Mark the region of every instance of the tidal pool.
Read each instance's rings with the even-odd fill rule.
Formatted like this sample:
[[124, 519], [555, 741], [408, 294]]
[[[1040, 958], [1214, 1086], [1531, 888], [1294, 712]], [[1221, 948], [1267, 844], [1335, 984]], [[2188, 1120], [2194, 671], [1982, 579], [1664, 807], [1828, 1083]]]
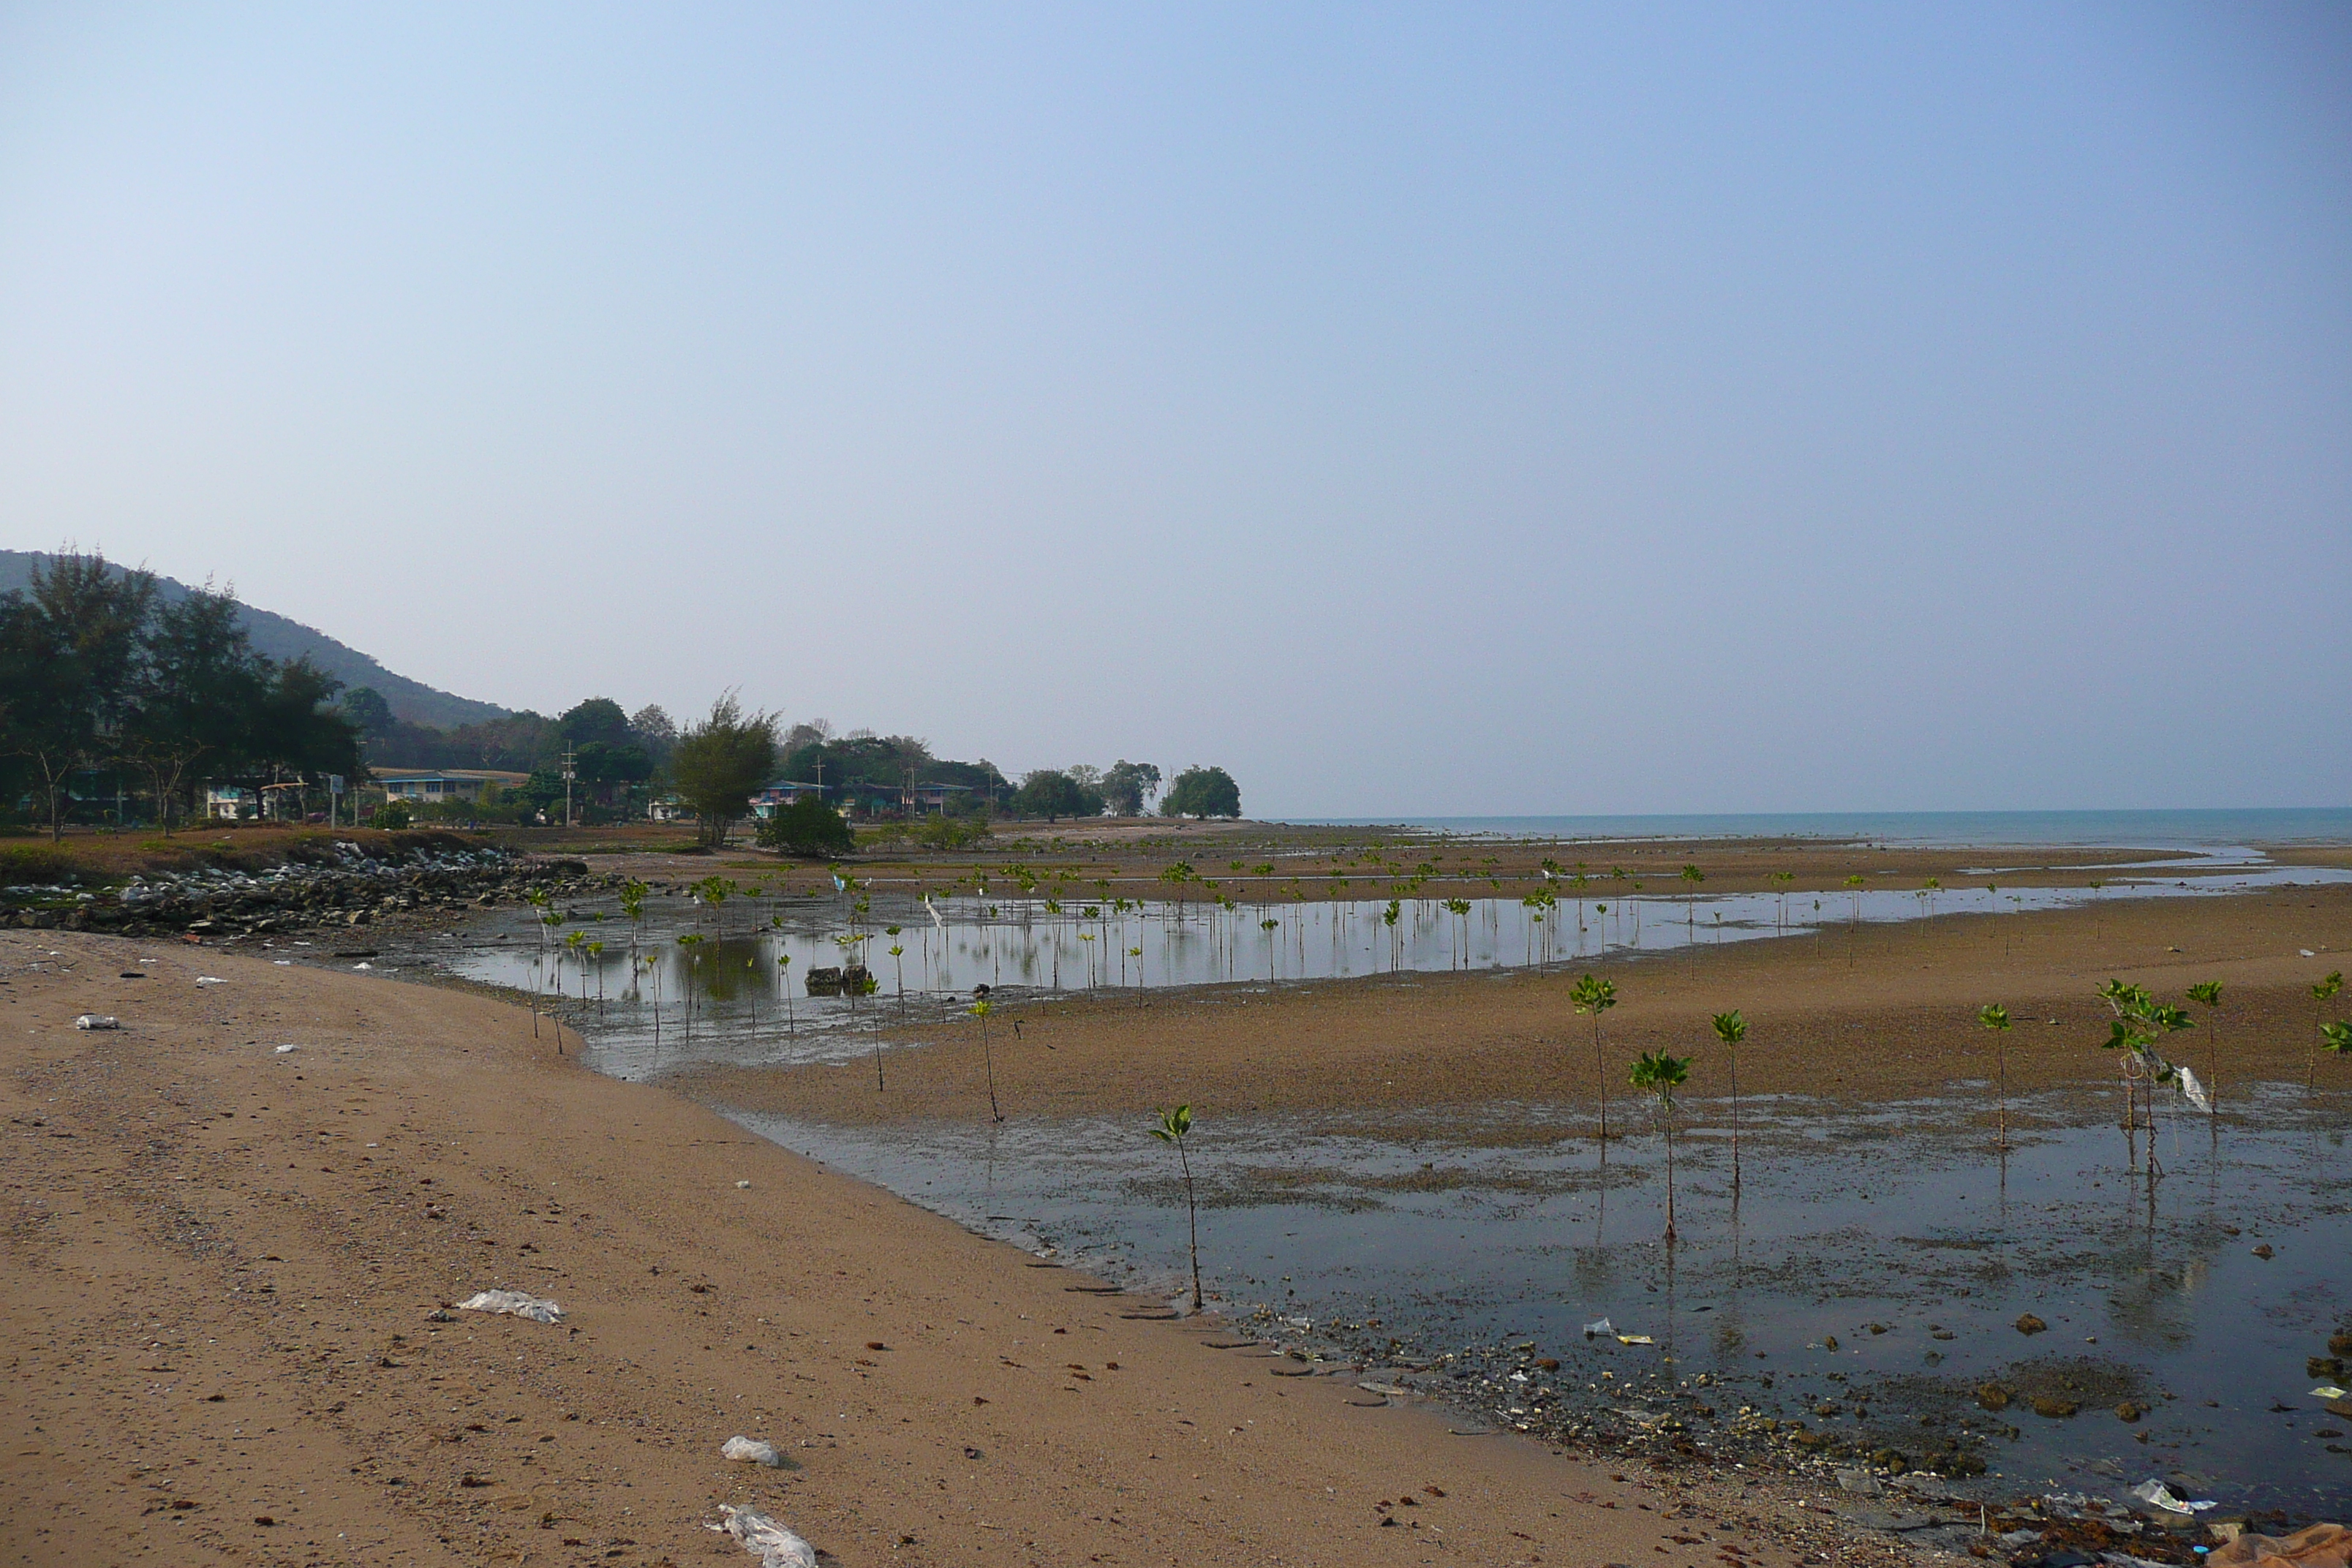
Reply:
[[[1770, 1416], [1850, 1457], [1893, 1449], [1916, 1467], [1988, 1468], [1970, 1486], [1988, 1496], [2053, 1489], [2113, 1494], [2152, 1475], [2222, 1506], [2341, 1518], [2352, 1505], [2352, 1423], [2322, 1408], [2307, 1363], [2352, 1325], [2352, 1214], [2343, 1185], [2347, 1094], [2266, 1086], [2209, 1121], [2183, 1109], [2163, 1118], [2160, 1180], [2127, 1168], [2119, 1104], [2091, 1089], [2013, 1104], [2011, 1153], [1997, 1157], [1985, 1097], [1963, 1086], [1946, 1096], [1874, 1107], [1790, 1098], [1748, 1102], [1735, 1195], [1727, 1132], [1677, 1139], [1677, 1246], [1664, 1246], [1664, 1147], [1630, 1099], [1603, 1169], [1584, 1108], [1502, 1104], [1403, 1118], [1249, 1118], [1201, 1123], [1193, 1135], [1204, 1275], [1229, 1315], [1381, 1366], [1380, 1377], [1551, 1436], [1611, 1445], [1657, 1439], [1660, 1422], [1705, 1448]], [[747, 1128], [1015, 1245], [1086, 1265], [1148, 1297], [1183, 1299], [1186, 1212], [1173, 1159], [1139, 1118], [852, 1130], [731, 1112]], [[1822, 1463], [1785, 1430], [1759, 1441], [1790, 1462]], [[1601, 1317], [1649, 1346], [1582, 1331]], [[2008, 1402], [1989, 1411], [1978, 1391], [1990, 1384]], [[2049, 1326], [2029, 1336], [2015, 1325], [2029, 1312]]]
[[[1387, 973], [1559, 967], [1701, 944], [1779, 938], [1835, 943], [1857, 926], [2069, 907], [2105, 898], [2212, 896], [2263, 887], [2352, 880], [2352, 871], [2247, 863], [2251, 851], [2218, 851], [2206, 859], [2165, 867], [2172, 874], [2114, 878], [2105, 889], [2020, 886], [1948, 890], [1869, 889], [1822, 894], [1627, 895], [1554, 885], [1552, 903], [1538, 899], [1295, 900], [1220, 903], [961, 897], [925, 902], [877, 889], [862, 912], [847, 899], [730, 899], [717, 907], [684, 897], [649, 897], [640, 921], [624, 919], [617, 899], [573, 900], [557, 911], [562, 923], [543, 926], [531, 910], [500, 911], [387, 954], [380, 963], [410, 963], [546, 998], [582, 1029], [597, 1070], [636, 1079], [694, 1067], [826, 1061], [869, 1049], [896, 1026], [938, 1022], [968, 1004], [982, 984], [1007, 998], [1122, 989], [1318, 981]], [[809, 994], [810, 971], [863, 962], [877, 988], [864, 997]]]

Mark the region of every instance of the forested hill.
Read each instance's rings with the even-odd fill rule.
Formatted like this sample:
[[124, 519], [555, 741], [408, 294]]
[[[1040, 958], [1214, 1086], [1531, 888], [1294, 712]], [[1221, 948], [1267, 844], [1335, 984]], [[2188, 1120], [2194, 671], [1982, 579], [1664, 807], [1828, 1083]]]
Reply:
[[[241, 604], [238, 609], [254, 649], [274, 659], [287, 662], [307, 655], [316, 667], [352, 687], [372, 687], [386, 700], [396, 717], [407, 722], [442, 729], [508, 717], [510, 710], [434, 689], [389, 670], [378, 661], [319, 631], [278, 615]], [[0, 550], [0, 594], [27, 588], [34, 567], [48, 559], [43, 552]], [[158, 574], [158, 594], [165, 600], [180, 600], [191, 591], [185, 584]]]

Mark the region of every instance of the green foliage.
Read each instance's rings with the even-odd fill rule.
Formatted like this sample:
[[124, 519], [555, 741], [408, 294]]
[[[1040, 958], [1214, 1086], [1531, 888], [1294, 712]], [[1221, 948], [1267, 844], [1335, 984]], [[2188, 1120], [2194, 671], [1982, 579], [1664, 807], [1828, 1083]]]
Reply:
[[637, 744], [632, 733], [629, 720], [618, 703], [608, 698], [597, 697], [585, 700], [562, 714], [555, 724], [560, 740], [573, 746], [599, 745], [614, 750]]
[[819, 858], [854, 853], [856, 837], [845, 818], [820, 797], [810, 794], [786, 805], [779, 805], [758, 828], [757, 838], [761, 845], [796, 857]]
[[1238, 818], [1242, 814], [1238, 785], [1223, 767], [1193, 765], [1183, 770], [1170, 785], [1160, 806], [1164, 816], [1223, 817]]
[[1191, 1106], [1187, 1102], [1171, 1110], [1162, 1110], [1160, 1124], [1150, 1130], [1151, 1136], [1171, 1144], [1180, 1143], [1189, 1132], [1192, 1124], [1192, 1115]]
[[1581, 976], [1571, 990], [1570, 998], [1577, 1014], [1598, 1016], [1617, 1005], [1613, 982], [1588, 973]]
[[2323, 1004], [2336, 996], [2343, 989], [2344, 980], [2342, 972], [2332, 972], [2322, 980], [2309, 987], [2315, 1002]]
[[687, 729], [671, 758], [671, 777], [679, 795], [698, 817], [701, 841], [713, 847], [724, 842], [729, 826], [748, 812], [750, 800], [771, 778], [775, 758], [775, 718], [765, 712], [746, 713], [731, 690], [715, 700], [707, 718]]
[[1084, 817], [1101, 816], [1105, 799], [1099, 791], [1089, 788], [1065, 770], [1045, 769], [1029, 772], [1009, 803], [1013, 810], [1024, 816], [1055, 820], [1063, 816]]
[[1662, 1050], [1640, 1055], [1629, 1069], [1629, 1080], [1633, 1088], [1658, 1094], [1664, 1108], [1670, 1111], [1673, 1107], [1672, 1090], [1688, 1080], [1690, 1062], [1689, 1058], [1677, 1058]]
[[2192, 984], [2187, 987], [2186, 994], [2190, 999], [2198, 1002], [2209, 1008], [2218, 1008], [2221, 1000], [2223, 988], [2221, 983], [2214, 980]]
[[1128, 817], [1144, 814], [1149, 796], [1158, 791], [1162, 782], [1160, 770], [1155, 764], [1132, 763], [1121, 758], [1102, 774], [1099, 786], [1108, 812]]
[[65, 854], [53, 847], [36, 845], [16, 845], [0, 848], [0, 884], [58, 884], [73, 874], [72, 860]]
[[379, 829], [404, 829], [412, 826], [413, 815], [406, 801], [392, 799], [378, 806], [371, 816], [370, 826]]
[[2098, 992], [2113, 1011], [2110, 1035], [2102, 1048], [2128, 1050], [2140, 1058], [2156, 1081], [2173, 1082], [2178, 1070], [2163, 1059], [2156, 1048], [2170, 1034], [2193, 1027], [2193, 1022], [2183, 1009], [2157, 1000], [2147, 988], [2111, 978]]
[[2005, 1006], [1998, 1004], [1990, 1004], [1980, 1008], [1978, 1017], [1979, 1024], [1987, 1029], [1999, 1033], [2005, 1033], [2011, 1028], [2011, 1017]]
[[1727, 1048], [1737, 1047], [1744, 1038], [1748, 1027], [1741, 1013], [1736, 1009], [1729, 1012], [1713, 1015], [1711, 1019], [1713, 1030], [1719, 1040]]
[[354, 687], [342, 693], [339, 705], [348, 721], [364, 737], [372, 740], [389, 732], [397, 721], [387, 700], [371, 687]]
[[2338, 1021], [2321, 1025], [2319, 1032], [2328, 1050], [2338, 1054], [2352, 1056], [2352, 1022]]

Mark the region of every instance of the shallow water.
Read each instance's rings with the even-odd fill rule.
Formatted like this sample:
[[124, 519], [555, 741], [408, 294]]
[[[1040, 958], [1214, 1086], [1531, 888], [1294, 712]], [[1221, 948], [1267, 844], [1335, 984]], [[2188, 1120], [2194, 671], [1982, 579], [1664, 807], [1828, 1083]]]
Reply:
[[[470, 980], [564, 999], [587, 1032], [592, 1065], [612, 1075], [639, 1079], [689, 1067], [822, 1062], [865, 1051], [896, 1026], [936, 1022], [964, 1007], [982, 984], [1006, 996], [1228, 984], [1285, 984], [1386, 973], [1538, 968], [1598, 963], [1607, 957], [1787, 935], [1835, 942], [1851, 927], [2066, 907], [2103, 899], [2211, 896], [2264, 887], [2352, 880], [2352, 871], [2243, 863], [2233, 850], [2163, 874], [2116, 875], [2105, 889], [2019, 886], [1933, 891], [1879, 888], [1822, 895], [1613, 893], [1598, 885], [1580, 900], [1563, 887], [1550, 907], [1514, 896], [1468, 900], [1458, 912], [1437, 900], [1303, 901], [1278, 895], [1276, 879], [1261, 883], [1265, 902], [1068, 904], [1055, 911], [1043, 900], [941, 898], [929, 907], [877, 889], [863, 917], [837, 900], [732, 900], [717, 910], [685, 899], [648, 899], [641, 923], [624, 921], [615, 900], [577, 901], [563, 926], [543, 931], [529, 910], [499, 914], [384, 963], [420, 962]], [[809, 971], [847, 961], [866, 963], [879, 989], [865, 999], [806, 994]]]
[[[2352, 1443], [2310, 1395], [2305, 1364], [2352, 1315], [2352, 1208], [2342, 1193], [2346, 1095], [2306, 1106], [2298, 1085], [2226, 1110], [2217, 1129], [2187, 1111], [2168, 1115], [2158, 1145], [2167, 1175], [2153, 1184], [2126, 1168], [2124, 1135], [2089, 1095], [2047, 1096], [2012, 1107], [2013, 1153], [1996, 1158], [1985, 1097], [1969, 1092], [1866, 1110], [1795, 1099], [1748, 1103], [1736, 1210], [1726, 1136], [1677, 1142], [1677, 1247], [1664, 1247], [1664, 1147], [1633, 1101], [1623, 1101], [1604, 1173], [1583, 1108], [1506, 1105], [1380, 1122], [1259, 1117], [1201, 1124], [1193, 1135], [1204, 1274], [1232, 1313], [1264, 1307], [1380, 1359], [1432, 1369], [1400, 1380], [1512, 1415], [1493, 1394], [1553, 1412], [1551, 1430], [1620, 1436], [1702, 1373], [1724, 1413], [1744, 1405], [1915, 1456], [1959, 1436], [1988, 1462], [1987, 1494], [2056, 1489], [2111, 1493], [2154, 1474], [2197, 1498], [2341, 1518], [2352, 1497]], [[1005, 1240], [1074, 1259], [1174, 1300], [1184, 1280], [1185, 1210], [1172, 1160], [1139, 1118], [849, 1131], [743, 1113], [742, 1125]], [[1485, 1385], [1442, 1352], [1526, 1344], [1563, 1363], [1558, 1373]], [[2071, 1420], [1981, 1409], [1972, 1392], [1986, 1380], [2068, 1394], [2084, 1406]], [[1605, 1315], [1618, 1331], [1654, 1335], [1654, 1349], [1585, 1337], [1580, 1326]], [[2151, 1407], [2137, 1425], [2113, 1412], [2127, 1397]], [[2051, 1326], [2029, 1339], [2012, 1325], [2030, 1310]]]

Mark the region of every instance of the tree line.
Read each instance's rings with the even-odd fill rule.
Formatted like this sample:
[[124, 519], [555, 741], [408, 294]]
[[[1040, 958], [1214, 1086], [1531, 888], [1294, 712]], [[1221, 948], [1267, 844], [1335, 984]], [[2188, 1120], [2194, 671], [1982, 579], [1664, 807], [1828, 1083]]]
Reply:
[[113, 567], [99, 553], [59, 552], [35, 568], [28, 588], [0, 597], [0, 800], [30, 799], [55, 838], [82, 800], [145, 798], [164, 827], [195, 811], [194, 792], [205, 782], [307, 793], [323, 774], [358, 774], [361, 762], [358, 730], [331, 702], [341, 684], [304, 659], [275, 661], [252, 650], [232, 592], [205, 586], [177, 603], [163, 602], [152, 574]]

